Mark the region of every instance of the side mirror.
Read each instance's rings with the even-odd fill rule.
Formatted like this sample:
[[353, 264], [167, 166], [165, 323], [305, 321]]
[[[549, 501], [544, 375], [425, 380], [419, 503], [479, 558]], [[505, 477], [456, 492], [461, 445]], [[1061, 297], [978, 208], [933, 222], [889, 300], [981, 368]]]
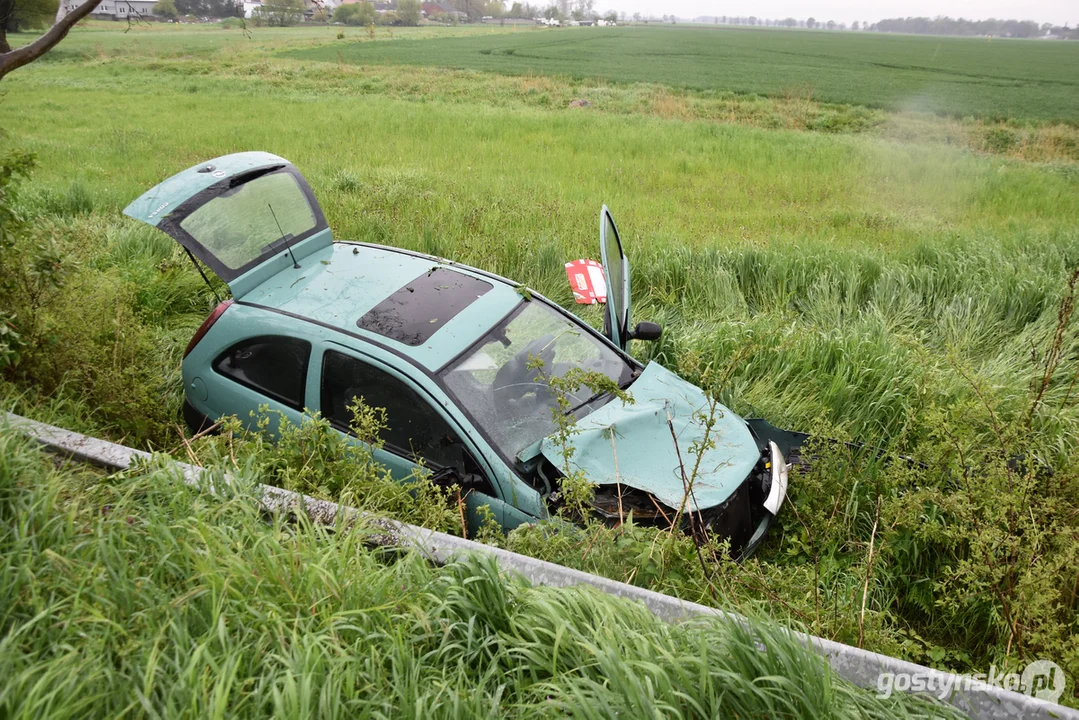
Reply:
[[453, 485], [462, 486], [462, 478], [458, 469], [452, 466], [444, 466], [431, 474], [430, 479], [433, 484], [442, 488], [447, 488]]
[[648, 341], [658, 340], [662, 334], [662, 327], [656, 323], [647, 321], [643, 321], [638, 323], [629, 335], [630, 339], [634, 339]]

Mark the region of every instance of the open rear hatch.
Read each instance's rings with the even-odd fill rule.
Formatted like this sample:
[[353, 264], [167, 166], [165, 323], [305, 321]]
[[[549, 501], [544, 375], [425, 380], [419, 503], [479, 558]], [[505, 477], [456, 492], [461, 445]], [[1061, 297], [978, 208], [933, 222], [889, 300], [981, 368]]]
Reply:
[[125, 214], [166, 232], [227, 284], [233, 296], [239, 298], [272, 276], [290, 267], [300, 268], [307, 255], [332, 244], [333, 239], [323, 214], [307, 182], [293, 165], [281, 157], [266, 152], [243, 152], [220, 157], [187, 169], [153, 187], [124, 209]]

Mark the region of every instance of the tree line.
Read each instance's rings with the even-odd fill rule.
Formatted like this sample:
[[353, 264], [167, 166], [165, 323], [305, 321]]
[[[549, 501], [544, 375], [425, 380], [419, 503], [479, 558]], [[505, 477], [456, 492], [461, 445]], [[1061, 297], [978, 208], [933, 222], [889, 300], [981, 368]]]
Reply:
[[[1047, 35], [1064, 38], [1079, 39], [1079, 32], [1066, 24], [1062, 26], [1032, 21], [994, 19], [980, 20], [954, 19], [943, 15], [934, 18], [922, 17], [892, 18], [872, 23], [868, 21], [855, 21], [848, 27], [847, 23], [832, 21], [820, 21], [812, 17], [801, 19], [792, 18], [776, 19], [759, 18], [755, 16], [702, 16], [694, 18], [694, 22], [742, 26], [775, 27], [861, 31], [964, 36], [988, 36], [1026, 38], [1042, 37]], [[643, 17], [643, 22], [676, 22], [674, 16], [664, 16], [660, 19], [655, 17]], [[642, 20], [638, 12], [633, 18], [638, 21]]]
[[943, 15], [934, 18], [922, 17], [915, 17], [884, 19], [872, 25], [869, 29], [884, 32], [942, 35], [977, 36], [993, 36], [1027, 38], [1055, 35], [1063, 37], [1077, 37], [1075, 30], [1066, 25], [1056, 26], [1050, 23], [1039, 24], [1029, 20], [1024, 21], [996, 19], [979, 20], [955, 19]]

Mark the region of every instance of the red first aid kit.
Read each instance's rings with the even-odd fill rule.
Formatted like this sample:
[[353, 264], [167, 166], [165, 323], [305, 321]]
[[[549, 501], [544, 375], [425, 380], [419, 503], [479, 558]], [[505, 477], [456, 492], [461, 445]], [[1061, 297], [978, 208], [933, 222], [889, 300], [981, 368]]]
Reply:
[[602, 264], [594, 260], [586, 259], [580, 259], [565, 264], [566, 273], [576, 302], [580, 304], [606, 303], [607, 293]]

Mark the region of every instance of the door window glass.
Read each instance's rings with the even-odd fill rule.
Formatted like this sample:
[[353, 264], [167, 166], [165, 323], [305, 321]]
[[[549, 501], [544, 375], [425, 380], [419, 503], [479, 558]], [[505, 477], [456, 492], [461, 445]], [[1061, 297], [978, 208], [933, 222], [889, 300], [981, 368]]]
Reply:
[[303, 408], [306, 376], [311, 347], [308, 342], [294, 338], [279, 336], [264, 336], [244, 340], [230, 348], [219, 356], [214, 364], [214, 369], [220, 374], [298, 410]]
[[607, 302], [609, 310], [615, 322], [615, 328], [620, 338], [625, 331], [625, 309], [623, 266], [623, 254], [617, 232], [610, 215], [604, 212], [606, 251], [605, 262], [610, 281], [607, 291]]
[[322, 414], [341, 430], [348, 430], [353, 417], [347, 407], [354, 402], [354, 398], [360, 398], [367, 407], [385, 408], [387, 426], [380, 435], [387, 450], [414, 458], [422, 458], [430, 467], [461, 466], [464, 455], [464, 448], [458, 435], [428, 402], [410, 387], [393, 376], [369, 364], [338, 352], [326, 351], [323, 362], [321, 397]]

